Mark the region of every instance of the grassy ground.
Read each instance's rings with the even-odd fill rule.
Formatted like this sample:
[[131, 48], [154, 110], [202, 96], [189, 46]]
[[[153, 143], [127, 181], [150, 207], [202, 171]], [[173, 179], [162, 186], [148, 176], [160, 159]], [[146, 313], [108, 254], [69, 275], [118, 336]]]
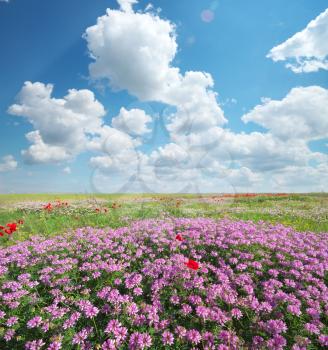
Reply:
[[[299, 231], [328, 232], [328, 195], [323, 194], [290, 195], [282, 197], [270, 197], [264, 196], [245, 198], [225, 198], [213, 195], [200, 196], [196, 195], [100, 195], [65, 194], [32, 194], [30, 195], [0, 195], [0, 225], [20, 220], [24, 221], [17, 232], [10, 236], [0, 237], [0, 246], [12, 244], [16, 241], [26, 239], [32, 235], [38, 234], [48, 236], [64, 233], [72, 229], [85, 226], [104, 227], [118, 227], [126, 224], [131, 220], [150, 218], [158, 218], [170, 216], [179, 217], [201, 217], [220, 218], [227, 217], [235, 219], [251, 220], [256, 221], [262, 220], [272, 223], [279, 223], [293, 227]], [[50, 212], [44, 209], [44, 204], [49, 202], [53, 203], [53, 208]], [[68, 201], [68, 205], [56, 207], [56, 201], [59, 199], [64, 202]]]

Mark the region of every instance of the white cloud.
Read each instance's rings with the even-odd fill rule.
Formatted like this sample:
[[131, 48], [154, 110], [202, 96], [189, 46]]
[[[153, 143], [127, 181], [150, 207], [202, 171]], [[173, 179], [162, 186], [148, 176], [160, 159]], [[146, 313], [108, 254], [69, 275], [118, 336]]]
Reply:
[[253, 185], [257, 185], [262, 180], [261, 175], [257, 173], [246, 167], [240, 167], [242, 168], [234, 169], [229, 169], [229, 176], [228, 174], [229, 181], [233, 186], [238, 187], [249, 187]]
[[125, 89], [142, 100], [158, 100], [172, 80], [177, 79], [178, 69], [169, 67], [177, 51], [175, 27], [171, 22], [162, 19], [151, 13], [138, 13], [107, 9], [106, 15], [99, 17], [96, 25], [87, 28], [84, 37], [87, 41], [90, 55], [94, 62], [89, 67], [91, 77], [95, 79], [107, 78], [114, 89]]
[[175, 106], [178, 114], [172, 116], [170, 126], [171, 132], [183, 133], [192, 129], [207, 128], [218, 124], [222, 125], [227, 122], [216, 99], [216, 93], [212, 90], [214, 83], [210, 74], [203, 72], [187, 72], [182, 75], [178, 67], [174, 67], [173, 63], [177, 50], [175, 25], [169, 21], [161, 18], [156, 14], [147, 12], [126, 12], [108, 9], [106, 15], [98, 18], [96, 25], [87, 28], [84, 37], [87, 41], [90, 55], [94, 62], [89, 65], [90, 76], [94, 79], [106, 79], [114, 89], [126, 90], [131, 94], [144, 101], [156, 101]]
[[282, 171], [278, 171], [273, 175], [271, 180], [275, 185], [278, 188], [285, 191], [308, 192], [313, 192], [326, 191], [328, 186], [328, 163], [323, 163], [315, 167], [311, 167], [307, 166], [303, 167], [298, 167], [290, 166]]
[[286, 67], [291, 69], [293, 72], [298, 73], [316, 72], [320, 69], [328, 70], [328, 9], [327, 9], [308, 24], [306, 28], [296, 34], [281, 44], [272, 49], [267, 56], [275, 61], [289, 61]]
[[2, 172], [6, 172], [14, 170], [17, 168], [17, 162], [12, 155], [7, 155], [3, 157], [2, 156], [2, 161], [0, 164], [0, 173]]
[[218, 149], [219, 152], [225, 150], [230, 155], [232, 160], [237, 161], [241, 166], [245, 166], [257, 171], [271, 171], [275, 169], [283, 168], [290, 164], [299, 165], [306, 165], [311, 158], [311, 152], [306, 144], [303, 140], [289, 140], [283, 141], [269, 133], [265, 133], [253, 132], [249, 134], [242, 133], [240, 134], [230, 132], [226, 132], [225, 136]]
[[[309, 141], [327, 137], [327, 90], [316, 86], [294, 88], [283, 100], [275, 101], [267, 98], [242, 117], [244, 122], [253, 122], [266, 128], [267, 132], [237, 133], [223, 127], [227, 121], [217, 99], [212, 76], [205, 72], [190, 71], [182, 73], [174, 64], [177, 47], [175, 25], [151, 12], [134, 12], [132, 6], [137, 2], [120, 0], [120, 10], [107, 10], [106, 14], [98, 19], [97, 24], [87, 29], [85, 36], [93, 63], [89, 66], [91, 78], [107, 80], [113, 88], [127, 91], [142, 101], [153, 101], [167, 104], [165, 126], [169, 135], [167, 143], [153, 149], [150, 155], [141, 152], [140, 148], [151, 128], [159, 119], [152, 120], [151, 116], [141, 109], [127, 109], [122, 107], [118, 115], [112, 119], [111, 125], [105, 125], [103, 121], [105, 110], [90, 90], [70, 90], [65, 97], [58, 99], [52, 96], [53, 86], [40, 83], [26, 83], [18, 97], [18, 102], [9, 108], [9, 113], [25, 117], [35, 129], [26, 135], [32, 145], [22, 153], [28, 163], [66, 162], [84, 151], [94, 152], [89, 163], [93, 167], [92, 184], [98, 190], [133, 190], [169, 192], [174, 191], [232, 191], [239, 189], [250, 191], [262, 188], [269, 190], [270, 180], [274, 179], [274, 186], [288, 186], [288, 173], [292, 178], [299, 170], [316, 179], [325, 171], [328, 160], [323, 153], [311, 152], [308, 145]], [[62, 170], [69, 173], [71, 168], [67, 167]], [[227, 103], [236, 103], [232, 99]], [[309, 180], [306, 186], [311, 186]]]
[[258, 105], [252, 110], [241, 118], [245, 122], [254, 122], [269, 130], [274, 135], [284, 140], [297, 139], [310, 140], [314, 140], [328, 137], [328, 90], [317, 86], [293, 88], [283, 100], [275, 100], [265, 99], [261, 105]]
[[152, 121], [152, 118], [148, 115], [141, 109], [134, 109], [126, 110], [123, 106], [120, 110], [119, 115], [112, 119], [112, 126], [117, 129], [122, 131], [128, 134], [135, 135], [139, 136], [150, 132], [152, 130], [148, 128], [148, 124]]
[[[135, 150], [135, 143], [123, 154], [116, 152], [92, 158], [91, 163], [99, 169], [110, 171], [118, 169], [145, 181], [153, 188], [160, 190], [172, 188], [172, 182], [177, 183], [176, 189], [189, 183], [202, 185], [206, 188], [218, 186], [224, 181], [234, 187], [250, 187], [260, 185], [265, 179], [264, 174], [274, 174], [292, 167], [299, 169], [309, 166], [309, 161], [320, 158], [320, 163], [325, 162], [321, 153], [310, 152], [308, 141], [324, 137], [326, 133], [326, 107], [327, 91], [321, 87], [294, 88], [281, 102], [263, 98], [262, 105], [256, 107], [242, 118], [245, 122], [252, 121], [267, 128], [268, 132], [236, 133], [222, 127], [227, 122], [221, 108], [217, 101], [217, 95], [214, 90], [214, 82], [210, 74], [205, 72], [182, 72], [172, 64], [177, 51], [175, 26], [167, 20], [161, 18], [156, 14], [130, 11], [107, 10], [107, 14], [97, 19], [97, 24], [87, 29], [85, 36], [91, 56], [94, 61], [89, 67], [92, 78], [108, 80], [113, 88], [127, 91], [141, 100], [161, 102], [173, 106], [172, 112], [166, 116], [166, 125], [170, 139], [167, 144], [156, 149], [148, 156]], [[133, 136], [129, 129], [137, 130], [133, 135], [138, 135], [137, 124], [127, 128], [127, 111], [123, 109], [119, 116], [113, 119], [112, 126]], [[123, 162], [132, 165], [124, 167]]]
[[68, 149], [64, 147], [56, 145], [46, 144], [43, 140], [40, 134], [39, 130], [38, 130], [27, 133], [26, 137], [32, 144], [28, 149], [21, 152], [27, 164], [46, 163], [55, 163], [67, 160], [73, 158], [73, 153]]
[[132, 6], [138, 2], [137, 0], [117, 0], [118, 4], [119, 2], [120, 8], [123, 10], [121, 11], [130, 12], [132, 11]]
[[24, 117], [34, 126], [35, 130], [27, 135], [28, 140], [34, 144], [31, 147], [22, 153], [30, 163], [56, 162], [68, 159], [86, 149], [92, 136], [97, 135], [102, 127], [102, 118], [105, 114], [104, 108], [95, 98], [93, 93], [89, 90], [78, 90], [72, 89], [68, 91], [68, 94], [61, 99], [57, 99], [51, 96], [53, 91], [53, 85], [49, 84], [26, 82], [18, 95], [18, 99], [17, 103], [9, 107], [8, 112], [13, 115]]

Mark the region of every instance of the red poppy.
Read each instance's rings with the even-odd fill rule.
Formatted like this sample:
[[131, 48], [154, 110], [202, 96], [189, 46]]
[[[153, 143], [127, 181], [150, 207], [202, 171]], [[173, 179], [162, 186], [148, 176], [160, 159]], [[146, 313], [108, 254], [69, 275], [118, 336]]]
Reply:
[[17, 224], [15, 223], [8, 223], [6, 226], [10, 229], [5, 230], [6, 233], [10, 234], [16, 231], [17, 229]]
[[183, 241], [183, 237], [179, 234], [177, 234], [176, 237], [177, 240], [182, 241]]
[[98, 212], [101, 210], [98, 208], [96, 208], [95, 211]]
[[23, 223], [24, 225], [24, 221], [22, 220], [18, 220], [18, 224], [22, 225]]
[[189, 259], [187, 263], [185, 263], [186, 266], [194, 270], [198, 270], [199, 268], [199, 263], [191, 259]]
[[49, 203], [43, 207], [45, 208], [43, 209], [50, 211], [52, 210], [52, 205], [53, 204]]

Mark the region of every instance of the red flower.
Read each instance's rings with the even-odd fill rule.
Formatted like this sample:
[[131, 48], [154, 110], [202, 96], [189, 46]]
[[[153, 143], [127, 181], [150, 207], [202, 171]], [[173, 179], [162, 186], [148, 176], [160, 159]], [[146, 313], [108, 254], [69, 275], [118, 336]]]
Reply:
[[98, 212], [101, 210], [98, 208], [96, 208], [95, 211]]
[[183, 237], [179, 234], [177, 236], [176, 234], [176, 239], [180, 241], [183, 241]]
[[199, 263], [191, 259], [189, 259], [187, 263], [185, 263], [186, 266], [194, 270], [198, 270], [199, 268]]
[[22, 220], [18, 220], [18, 224], [22, 225], [23, 223], [24, 225], [24, 221]]
[[16, 231], [17, 229], [17, 224], [15, 223], [8, 223], [6, 226], [10, 229], [5, 230], [6, 233], [10, 234]]
[[45, 208], [43, 209], [50, 211], [52, 210], [52, 205], [53, 204], [49, 203], [43, 207]]

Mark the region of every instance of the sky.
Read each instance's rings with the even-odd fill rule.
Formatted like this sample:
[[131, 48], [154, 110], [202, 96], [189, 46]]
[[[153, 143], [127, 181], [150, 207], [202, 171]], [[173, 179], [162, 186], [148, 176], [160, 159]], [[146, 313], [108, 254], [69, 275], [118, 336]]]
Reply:
[[254, 0], [250, 1], [240, 0], [157, 0], [150, 2], [142, 0], [0, 0], [0, 193], [67, 192], [93, 193], [156, 192], [204, 193], [209, 192], [307, 192], [328, 191], [328, 9], [326, 0]]

